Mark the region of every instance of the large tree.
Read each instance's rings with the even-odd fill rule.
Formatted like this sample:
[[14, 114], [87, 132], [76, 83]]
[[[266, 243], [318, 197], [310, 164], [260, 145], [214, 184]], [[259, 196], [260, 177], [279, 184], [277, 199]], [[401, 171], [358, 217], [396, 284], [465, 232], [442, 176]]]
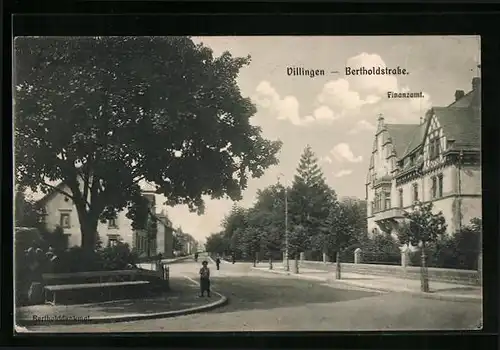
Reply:
[[[201, 44], [197, 45], [188, 37], [104, 37], [38, 38], [17, 38], [15, 42], [15, 163], [17, 183], [44, 191], [53, 190], [61, 192], [72, 199], [77, 209], [82, 235], [82, 246], [87, 249], [94, 249], [98, 218], [114, 216], [116, 212], [130, 206], [139, 193], [139, 181], [146, 180], [155, 184], [157, 193], [166, 196], [170, 205], [186, 204], [194, 211], [203, 212], [203, 195], [220, 198], [226, 195], [235, 200], [240, 199], [249, 177], [260, 177], [266, 168], [277, 163], [276, 154], [282, 143], [263, 139], [260, 128], [250, 124], [250, 117], [257, 111], [250, 100], [241, 96], [236, 80], [240, 68], [250, 63], [250, 58], [234, 58], [227, 52], [215, 58], [211, 49]], [[54, 181], [65, 181], [70, 191], [53, 186]]]
[[[291, 227], [299, 226], [299, 229], [289, 231], [291, 236], [296, 233], [301, 235], [295, 240], [302, 243], [296, 247], [297, 252], [306, 250], [308, 243], [317, 239], [314, 237], [329, 229], [326, 222], [337, 200], [335, 192], [327, 185], [322, 171], [318, 164], [318, 160], [310, 146], [306, 146], [301, 156], [292, 187], [288, 193], [289, 203], [289, 207], [288, 211], [290, 219]], [[301, 239], [303, 235], [309, 238], [305, 241]]]

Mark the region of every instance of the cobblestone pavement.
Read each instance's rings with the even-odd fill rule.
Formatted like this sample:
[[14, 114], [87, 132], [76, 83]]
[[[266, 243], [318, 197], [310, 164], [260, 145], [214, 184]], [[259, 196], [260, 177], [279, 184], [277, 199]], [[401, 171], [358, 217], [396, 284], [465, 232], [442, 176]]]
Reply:
[[[210, 264], [212, 275], [212, 288], [229, 298], [229, 304], [209, 312], [166, 319], [160, 319], [97, 325], [34, 327], [29, 330], [41, 332], [106, 332], [169, 331], [287, 331], [310, 330], [337, 331], [360, 330], [433, 330], [472, 329], [481, 321], [481, 302], [458, 302], [427, 299], [415, 297], [404, 293], [379, 293], [327, 285], [318, 281], [309, 281], [253, 270], [250, 264], [239, 263], [233, 264], [222, 263], [220, 272], [216, 270], [214, 265]], [[185, 275], [196, 280], [200, 263], [187, 262], [171, 266], [171, 274], [177, 276]]]

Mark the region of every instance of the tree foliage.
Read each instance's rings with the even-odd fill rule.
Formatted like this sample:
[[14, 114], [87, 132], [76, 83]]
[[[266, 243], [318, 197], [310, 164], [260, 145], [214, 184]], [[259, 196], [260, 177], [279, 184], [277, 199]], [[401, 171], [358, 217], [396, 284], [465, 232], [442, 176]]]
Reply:
[[407, 218], [409, 222], [407, 229], [402, 230], [398, 237], [401, 243], [406, 244], [410, 243], [415, 246], [419, 244], [423, 244], [435, 242], [445, 234], [447, 226], [445, 219], [441, 211], [437, 213], [433, 213], [433, 206], [432, 201], [428, 203], [420, 204], [420, 203], [414, 206], [412, 212], [405, 212], [405, 218]]
[[19, 188], [15, 190], [14, 201], [14, 218], [16, 227], [38, 227], [38, 214], [37, 209], [35, 203], [27, 198], [25, 194], [23, 189]]
[[323, 251], [325, 247], [327, 235], [331, 232], [332, 224], [332, 214], [337, 206], [337, 197], [335, 191], [327, 185], [321, 169], [318, 164], [318, 160], [310, 146], [306, 146], [301, 156], [292, 187], [289, 192], [289, 214], [291, 225], [290, 235], [292, 240], [298, 244], [293, 248], [301, 252], [310, 247], [318, 251]]
[[168, 198], [168, 205], [187, 204], [191, 210], [203, 211], [203, 195], [220, 198], [226, 195], [235, 200], [240, 199], [242, 190], [246, 188], [248, 177], [260, 177], [266, 168], [277, 163], [276, 154], [282, 143], [263, 139], [260, 128], [250, 124], [249, 118], [255, 113], [255, 107], [248, 98], [242, 97], [236, 80], [239, 70], [250, 63], [250, 57], [234, 58], [227, 52], [215, 58], [211, 49], [201, 44], [197, 46], [189, 37], [111, 37], [55, 38], [17, 38], [15, 42], [15, 151], [17, 183], [34, 189], [57, 190], [50, 181], [63, 181], [70, 187], [70, 193], [65, 193], [75, 204], [81, 226], [83, 248], [94, 249], [98, 218], [113, 216], [139, 198], [139, 181], [146, 180], [155, 184], [157, 192]]

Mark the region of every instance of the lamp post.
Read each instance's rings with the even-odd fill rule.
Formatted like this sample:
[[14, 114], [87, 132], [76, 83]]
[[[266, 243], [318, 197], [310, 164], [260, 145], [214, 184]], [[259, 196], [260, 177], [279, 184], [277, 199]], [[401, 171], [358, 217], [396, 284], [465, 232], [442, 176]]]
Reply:
[[[288, 188], [285, 180], [284, 192], [285, 210], [285, 267], [286, 271], [290, 271], [289, 260], [289, 252], [288, 231]], [[280, 176], [284, 176], [284, 174], [280, 173], [278, 177], [278, 185], [280, 182]]]
[[461, 170], [463, 162], [463, 151], [461, 150], [459, 154], [458, 169], [458, 196], [459, 194], [458, 201], [458, 207], [459, 231], [461, 231], [462, 227], [462, 201], [461, 194], [462, 196], [461, 181]]

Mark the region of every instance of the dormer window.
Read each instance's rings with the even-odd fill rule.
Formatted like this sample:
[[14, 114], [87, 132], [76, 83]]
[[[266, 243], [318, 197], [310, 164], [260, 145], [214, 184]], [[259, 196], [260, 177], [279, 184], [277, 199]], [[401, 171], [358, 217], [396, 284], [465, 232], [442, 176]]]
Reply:
[[429, 144], [429, 159], [433, 160], [434, 159], [438, 158], [440, 153], [440, 141], [439, 136], [435, 136], [431, 138]]

